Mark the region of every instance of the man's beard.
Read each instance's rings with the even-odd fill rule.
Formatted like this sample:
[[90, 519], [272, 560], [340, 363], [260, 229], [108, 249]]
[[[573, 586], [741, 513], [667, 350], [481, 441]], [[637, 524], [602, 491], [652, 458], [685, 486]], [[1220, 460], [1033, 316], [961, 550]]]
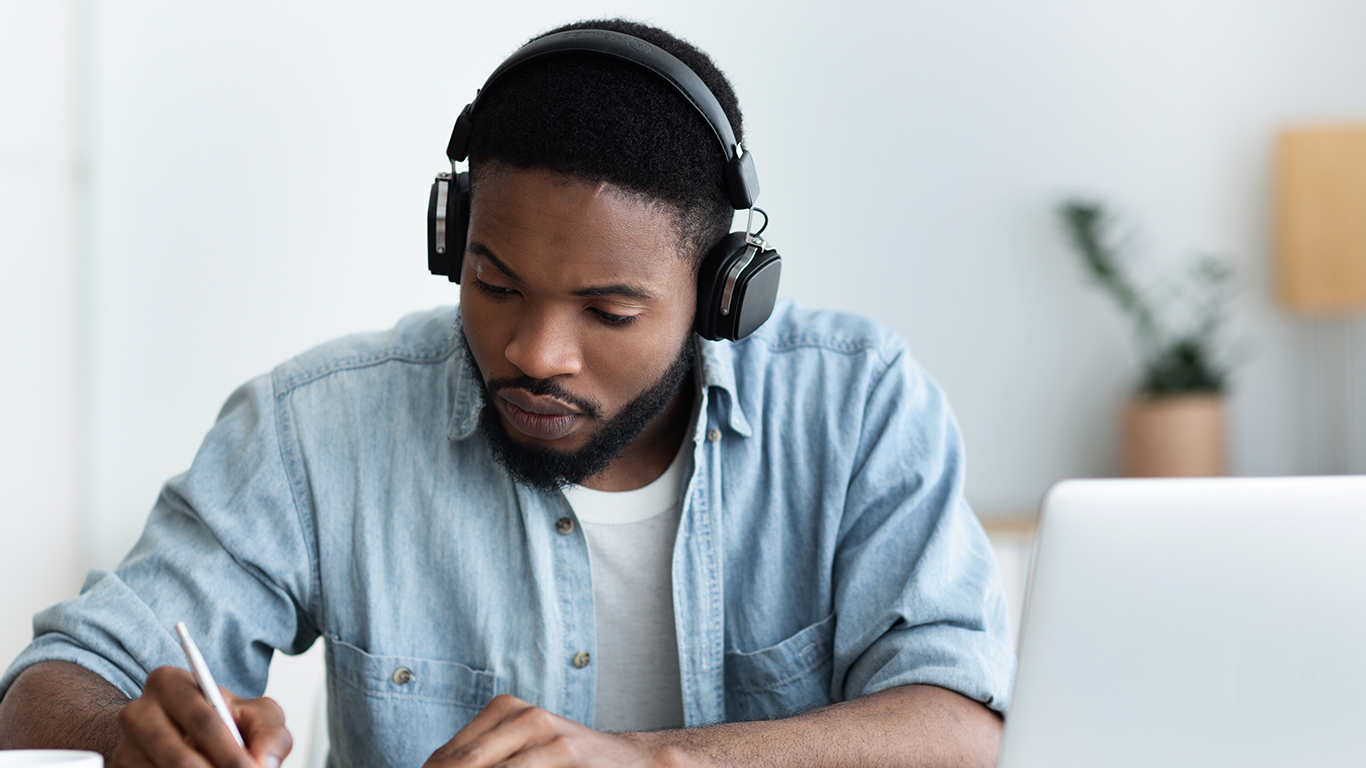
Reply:
[[550, 395], [575, 406], [588, 416], [600, 419], [600, 409], [597, 404], [569, 394], [555, 379], [539, 379], [523, 376], [485, 381], [462, 328], [460, 336], [469, 369], [479, 382], [482, 399], [480, 427], [496, 457], [516, 482], [544, 491], [554, 491], [602, 474], [659, 413], [672, 401], [693, 369], [695, 354], [691, 332], [686, 336], [681, 350], [663, 375], [631, 401], [614, 417], [604, 420], [598, 430], [583, 447], [573, 451], [559, 451], [543, 446], [522, 444], [513, 439], [507, 430], [493, 401], [493, 390], [520, 389], [534, 395]]

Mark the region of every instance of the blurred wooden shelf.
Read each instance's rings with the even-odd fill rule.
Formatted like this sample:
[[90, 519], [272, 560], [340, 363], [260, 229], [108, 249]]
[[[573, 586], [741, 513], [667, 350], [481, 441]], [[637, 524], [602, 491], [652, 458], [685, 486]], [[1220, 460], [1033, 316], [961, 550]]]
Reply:
[[1031, 515], [1022, 515], [1018, 516], [998, 516], [978, 517], [988, 535], [992, 539], [1003, 537], [1032, 538], [1037, 530], [1037, 516]]

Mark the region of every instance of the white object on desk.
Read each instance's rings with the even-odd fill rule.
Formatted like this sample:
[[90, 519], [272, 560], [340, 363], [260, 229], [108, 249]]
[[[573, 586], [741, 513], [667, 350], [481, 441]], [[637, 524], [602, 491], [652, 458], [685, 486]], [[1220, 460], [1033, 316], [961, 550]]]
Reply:
[[229, 731], [238, 745], [245, 747], [244, 741], [229, 709], [200, 651], [190, 634], [185, 622], [176, 622], [174, 628], [190, 666], [190, 670], [200, 689]]
[[87, 751], [65, 750], [2, 750], [0, 754], [0, 768], [31, 768], [37, 766], [44, 766], [48, 768], [103, 768], [103, 759], [99, 753]]
[[1021, 634], [1019, 672], [1003, 745], [1001, 768], [1104, 766], [1315, 766], [1364, 765], [1366, 752], [1358, 731], [1366, 721], [1366, 508], [1366, 477], [1068, 481], [1050, 491], [1040, 521]]

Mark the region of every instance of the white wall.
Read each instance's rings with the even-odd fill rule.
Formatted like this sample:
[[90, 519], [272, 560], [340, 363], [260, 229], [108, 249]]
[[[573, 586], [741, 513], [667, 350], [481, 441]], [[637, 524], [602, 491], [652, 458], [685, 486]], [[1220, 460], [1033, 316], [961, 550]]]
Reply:
[[[1234, 322], [1248, 359], [1238, 370], [1233, 396], [1234, 469], [1245, 474], [1295, 473], [1318, 469], [1305, 420], [1307, 328], [1273, 306], [1269, 270], [1269, 158], [1274, 131], [1290, 121], [1366, 118], [1366, 4], [1356, 0], [977, 0], [969, 2], [591, 2], [578, 3], [574, 15], [624, 13], [668, 26], [711, 52], [732, 77], [741, 97], [773, 224], [767, 233], [785, 255], [785, 293], [812, 304], [865, 311], [905, 335], [956, 404], [969, 445], [969, 496], [985, 514], [1026, 514], [1055, 479], [1114, 471], [1115, 412], [1137, 375], [1130, 334], [1107, 299], [1088, 285], [1057, 229], [1051, 208], [1065, 193], [1092, 193], [1118, 205], [1156, 260], [1214, 252], [1236, 260], [1243, 284]], [[346, 332], [389, 325], [404, 312], [455, 299], [454, 288], [424, 274], [424, 202], [454, 117], [492, 67], [528, 35], [571, 17], [562, 3], [330, 2], [192, 4], [163, 1], [88, 3], [85, 106], [91, 216], [84, 271], [79, 487], [86, 562], [111, 565], [131, 543], [164, 478], [183, 469], [232, 387], [308, 346]], [[4, 378], [5, 393], [39, 391], [69, 434], [73, 382], [70, 266], [30, 276], [5, 227], [6, 290], [30, 300], [46, 290], [66, 299], [5, 317], [52, 317], [60, 342], [38, 344], [7, 322], [3, 360], [43, 359], [49, 385]], [[5, 89], [68, 89], [70, 45], [29, 53], [50, 67], [0, 68]], [[72, 159], [39, 120], [32, 126], [53, 158], [31, 174], [6, 160], [2, 189], [65, 184]], [[75, 449], [65, 437], [50, 464], [22, 474], [32, 487], [70, 493]], [[62, 205], [17, 192], [22, 230], [64, 216]], [[32, 453], [49, 424], [34, 421], [0, 438], [6, 456]], [[2, 528], [7, 544], [30, 523], [7, 504]], [[54, 224], [49, 243], [70, 241], [71, 233]], [[40, 3], [0, 5], [7, 16]]]
[[78, 471], [76, 457], [77, 355], [76, 208], [78, 204], [76, 150], [77, 59], [75, 3], [55, 0], [7, 0], [0, 7], [0, 372], [0, 548], [0, 664], [7, 664], [30, 639], [29, 617], [41, 608], [74, 593], [80, 582], [77, 519]]
[[[1295, 404], [1304, 385], [1296, 371], [1297, 328], [1270, 303], [1268, 221], [1269, 144], [1280, 124], [1307, 119], [1366, 117], [1366, 3], [1333, 0], [983, 1], [841, 4], [589, 2], [582, 14], [625, 12], [665, 24], [709, 49], [730, 72], [741, 94], [773, 224], [768, 233], [785, 255], [785, 292], [812, 304], [863, 310], [904, 334], [954, 399], [969, 442], [971, 498], [987, 513], [1025, 513], [1056, 478], [1112, 472], [1115, 410], [1136, 377], [1130, 333], [1063, 246], [1051, 209], [1068, 192], [1096, 193], [1120, 206], [1159, 260], [1215, 251], [1237, 260], [1244, 283], [1235, 326], [1249, 353], [1234, 390], [1234, 467], [1245, 474], [1307, 471]], [[217, 406], [236, 384], [309, 345], [344, 332], [388, 325], [405, 311], [454, 298], [454, 291], [422, 271], [424, 198], [454, 115], [497, 61], [537, 29], [568, 18], [560, 3], [472, 7], [453, 3], [199, 4], [146, 2], [92, 5], [93, 274], [95, 282], [86, 488], [94, 560], [109, 563], [124, 549], [164, 477], [184, 468]]]

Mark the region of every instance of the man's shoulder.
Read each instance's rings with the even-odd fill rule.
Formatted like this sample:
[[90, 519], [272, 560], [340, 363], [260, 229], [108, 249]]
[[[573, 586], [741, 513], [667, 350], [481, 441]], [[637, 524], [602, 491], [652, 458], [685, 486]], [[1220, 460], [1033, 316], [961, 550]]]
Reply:
[[740, 342], [705, 342], [701, 350], [701, 379], [704, 385], [729, 393], [735, 406], [726, 411], [731, 426], [744, 435], [761, 422], [771, 429], [789, 429], [792, 423], [841, 425], [858, 422], [866, 408], [894, 399], [904, 403], [907, 392], [925, 392], [934, 387], [913, 360], [903, 339], [876, 321], [850, 312], [810, 309], [788, 299], [779, 302], [768, 322]]
[[872, 355], [885, 363], [906, 353], [906, 345], [903, 339], [886, 327], [867, 317], [847, 311], [808, 308], [790, 298], [778, 302], [770, 319], [750, 336], [733, 346], [738, 359], [791, 355], [831, 353], [846, 356]]
[[458, 307], [449, 306], [408, 314], [390, 329], [352, 334], [319, 345], [277, 366], [271, 374], [277, 393], [288, 391], [339, 372], [375, 367], [390, 363], [407, 363], [412, 365], [389, 368], [401, 371], [418, 370], [413, 366], [430, 366], [448, 361], [459, 348]]

